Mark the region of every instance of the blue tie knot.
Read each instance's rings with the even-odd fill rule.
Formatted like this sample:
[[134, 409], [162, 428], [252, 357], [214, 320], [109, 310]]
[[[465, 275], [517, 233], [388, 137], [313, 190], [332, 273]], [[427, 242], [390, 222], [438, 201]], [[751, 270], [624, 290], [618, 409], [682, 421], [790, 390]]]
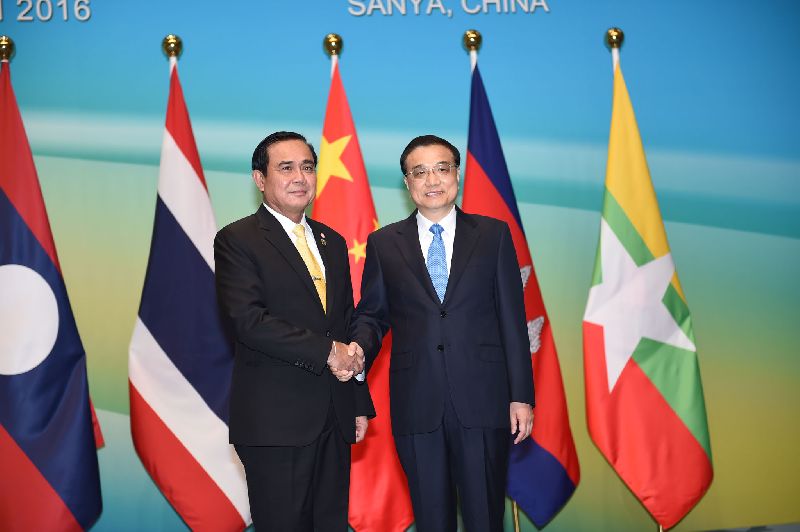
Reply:
[[443, 231], [443, 227], [441, 225], [437, 224], [433, 224], [430, 228], [429, 230], [436, 236], [440, 236]]

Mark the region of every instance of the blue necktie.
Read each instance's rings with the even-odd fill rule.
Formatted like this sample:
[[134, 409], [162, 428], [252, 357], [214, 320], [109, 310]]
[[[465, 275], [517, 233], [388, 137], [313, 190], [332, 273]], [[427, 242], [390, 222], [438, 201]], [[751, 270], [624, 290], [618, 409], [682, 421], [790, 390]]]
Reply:
[[448, 275], [444, 244], [441, 234], [444, 228], [438, 224], [434, 224], [429, 229], [434, 235], [427, 254], [427, 267], [432, 283], [439, 298], [440, 302], [443, 302], [448, 280]]

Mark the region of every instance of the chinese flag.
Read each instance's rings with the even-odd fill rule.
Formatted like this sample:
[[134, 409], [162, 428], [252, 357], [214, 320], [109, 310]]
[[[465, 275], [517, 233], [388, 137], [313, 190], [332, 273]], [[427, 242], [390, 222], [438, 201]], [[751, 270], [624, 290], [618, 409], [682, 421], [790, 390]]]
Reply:
[[[311, 217], [328, 225], [344, 236], [348, 246], [355, 303], [359, 302], [367, 236], [379, 226], [357, 135], [339, 72], [337, 57], [333, 56], [333, 71], [321, 143], [317, 176], [317, 193]], [[370, 532], [405, 531], [414, 521], [405, 476], [396, 454], [392, 434], [389, 410], [388, 370], [392, 339], [387, 335], [382, 349], [369, 373], [369, 385], [377, 416], [370, 423], [366, 439], [352, 448], [349, 523], [357, 532]]]

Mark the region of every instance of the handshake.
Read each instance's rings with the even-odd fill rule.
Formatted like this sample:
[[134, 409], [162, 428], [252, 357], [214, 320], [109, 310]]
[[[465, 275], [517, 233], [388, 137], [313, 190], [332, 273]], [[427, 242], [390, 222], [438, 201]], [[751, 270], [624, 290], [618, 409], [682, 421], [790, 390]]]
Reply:
[[327, 364], [333, 374], [339, 381], [344, 382], [363, 371], [365, 359], [364, 351], [358, 343], [352, 342], [348, 345], [334, 340], [327, 362]]

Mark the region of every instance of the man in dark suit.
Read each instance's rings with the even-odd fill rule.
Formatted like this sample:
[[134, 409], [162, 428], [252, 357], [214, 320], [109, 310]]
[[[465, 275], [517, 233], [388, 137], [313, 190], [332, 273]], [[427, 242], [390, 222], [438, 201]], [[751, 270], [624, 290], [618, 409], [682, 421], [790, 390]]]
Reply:
[[417, 209], [410, 217], [372, 233], [368, 238], [360, 301], [353, 320], [353, 339], [365, 353], [368, 369], [379, 351], [384, 334], [391, 327], [393, 338], [390, 366], [390, 394], [392, 427], [398, 455], [407, 477], [418, 532], [456, 531], [456, 499], [460, 500], [464, 525], [468, 531], [502, 531], [509, 446], [515, 433], [515, 445], [532, 433], [534, 392], [520, 271], [508, 225], [493, 218], [467, 214], [454, 206], [458, 191], [460, 154], [447, 140], [429, 134], [413, 139], [401, 156], [400, 163], [406, 186]]
[[251, 176], [263, 195], [263, 205], [253, 214], [229, 225], [218, 233], [214, 242], [217, 294], [224, 316], [230, 321], [235, 339], [235, 357], [230, 400], [230, 439], [244, 464], [254, 525], [258, 530], [293, 531], [346, 531], [347, 527], [350, 457], [350, 444], [363, 440], [367, 427], [367, 418], [375, 416], [367, 387], [350, 378], [363, 369], [363, 357], [357, 357], [345, 343], [354, 306], [345, 239], [328, 227], [305, 217], [304, 212], [316, 194], [316, 153], [304, 137], [296, 133], [278, 132], [266, 137], [254, 150]]

